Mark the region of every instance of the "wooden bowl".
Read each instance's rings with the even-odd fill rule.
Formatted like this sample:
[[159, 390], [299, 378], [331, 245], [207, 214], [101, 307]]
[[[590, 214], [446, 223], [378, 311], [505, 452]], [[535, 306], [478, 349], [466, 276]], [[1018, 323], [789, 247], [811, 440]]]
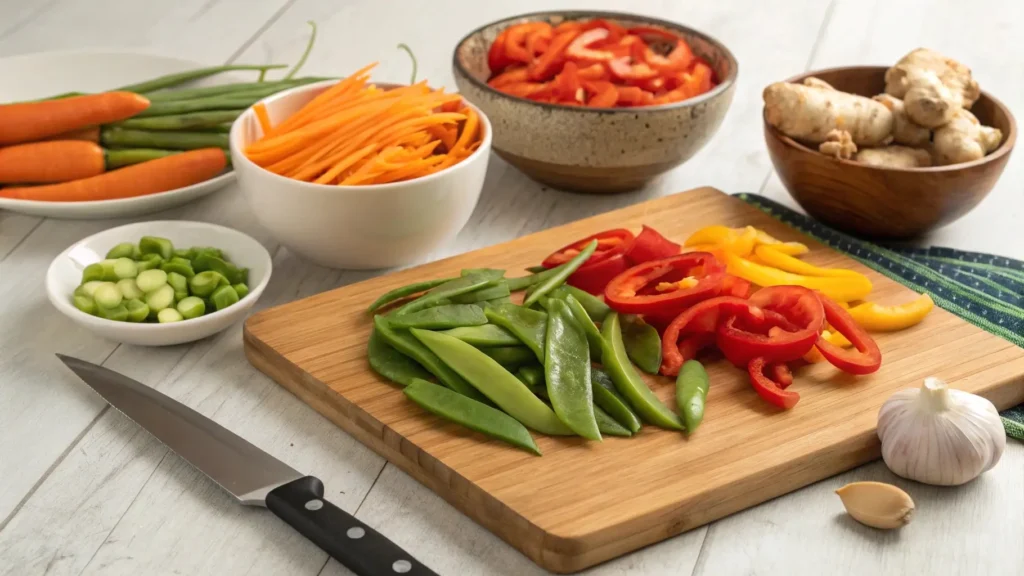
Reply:
[[[497, 154], [533, 179], [560, 189], [596, 193], [620, 192], [639, 188], [655, 177], [681, 164], [700, 150], [718, 129], [732, 100], [738, 68], [736, 59], [724, 45], [705, 34], [678, 24], [637, 15], [608, 12], [559, 11], [535, 13], [504, 19], [484, 26], [470, 33], [459, 42], [453, 55], [453, 71], [460, 93], [489, 116], [494, 130], [493, 149]], [[680, 34], [689, 42], [695, 54], [702, 57], [711, 65], [721, 83], [708, 93], [682, 102], [650, 107], [596, 109], [540, 103], [502, 93], [486, 85], [490, 72], [487, 62], [487, 50], [499, 33], [509, 26], [530, 21], [546, 21], [555, 25], [567, 20], [604, 18], [626, 26], [655, 25]]]
[[[880, 168], [827, 156], [782, 134], [764, 122], [764, 134], [771, 160], [783, 183], [791, 195], [811, 216], [832, 227], [863, 237], [893, 239], [911, 238], [955, 221], [969, 212], [989, 193], [1005, 168], [1016, 139], [1015, 121], [1006, 106], [985, 91], [970, 111], [984, 124], [1002, 130], [1003, 140], [999, 148], [981, 159], [966, 163], [925, 168]], [[810, 76], [820, 78], [840, 90], [869, 97], [884, 92], [885, 66], [860, 66], [828, 69], [804, 74], [791, 78], [787, 82], [799, 82]]]

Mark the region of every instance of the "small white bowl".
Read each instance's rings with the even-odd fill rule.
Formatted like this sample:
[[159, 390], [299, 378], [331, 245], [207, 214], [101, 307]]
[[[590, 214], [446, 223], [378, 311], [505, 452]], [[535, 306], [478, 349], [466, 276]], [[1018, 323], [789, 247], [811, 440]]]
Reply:
[[[214, 224], [184, 221], [153, 221], [130, 224], [106, 230], [83, 239], [68, 248], [55, 258], [47, 271], [46, 288], [50, 301], [58, 310], [77, 323], [108, 339], [128, 344], [151, 346], [173, 345], [202, 339], [221, 331], [243, 318], [257, 301], [270, 279], [272, 269], [271, 256], [261, 244], [246, 234]], [[123, 242], [137, 243], [141, 237], [147, 235], [168, 238], [176, 248], [189, 248], [195, 246], [209, 246], [222, 249], [229, 260], [239, 266], [249, 268], [249, 294], [230, 307], [192, 319], [163, 324], [122, 322], [104, 319], [79, 311], [72, 303], [73, 292], [81, 283], [82, 271], [87, 265], [101, 261], [112, 247]]]
[[[236, 120], [229, 135], [233, 166], [244, 194], [258, 221], [284, 246], [308, 260], [327, 267], [347, 269], [373, 269], [394, 267], [419, 262], [437, 248], [455, 237], [468, 221], [477, 203], [485, 178], [492, 140], [491, 124], [483, 113], [474, 107], [480, 117], [483, 139], [478, 149], [462, 162], [429, 176], [397, 183], [360, 186], [321, 185], [294, 180], [272, 173], [251, 162], [244, 154], [245, 148], [263, 134], [251, 107]], [[272, 124], [278, 124], [337, 81], [332, 80], [287, 90], [263, 100]]]

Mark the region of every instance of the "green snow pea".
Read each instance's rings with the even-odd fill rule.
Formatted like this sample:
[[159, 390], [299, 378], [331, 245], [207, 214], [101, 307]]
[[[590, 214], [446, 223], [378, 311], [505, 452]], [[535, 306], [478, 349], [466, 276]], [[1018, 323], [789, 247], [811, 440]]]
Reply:
[[484, 287], [493, 285], [498, 282], [484, 275], [471, 275], [454, 279], [434, 287], [418, 298], [407, 303], [391, 313], [396, 316], [406, 314], [445, 303], [452, 297], [474, 291]]
[[462, 425], [473, 430], [496, 438], [540, 456], [541, 454], [528, 430], [520, 422], [501, 411], [432, 383], [416, 378], [409, 383], [404, 392], [411, 400], [429, 412]]
[[535, 265], [537, 266], [532, 266], [525, 268], [526, 271], [534, 274], [546, 271], [548, 269], [541, 265]]
[[634, 315], [623, 315], [621, 318], [623, 342], [628, 356], [642, 371], [652, 374], [658, 374], [661, 365], [662, 355], [662, 349], [660, 337], [656, 329], [645, 322], [639, 317]]
[[576, 321], [567, 304], [563, 300], [553, 299], [547, 301], [549, 308], [545, 346], [544, 374], [549, 397], [556, 415], [572, 430], [584, 438], [600, 441], [601, 435], [594, 415], [590, 373], [591, 362], [587, 338], [583, 329]]
[[528, 364], [518, 368], [517, 374], [521, 380], [531, 386], [545, 386], [545, 376], [544, 367], [538, 364]]
[[524, 306], [529, 306], [551, 291], [564, 283], [568, 277], [587, 261], [597, 248], [597, 240], [593, 240], [578, 254], [571, 260], [553, 269], [559, 271], [550, 277], [531, 286], [524, 301]]
[[535, 361], [535, 355], [529, 348], [519, 345], [514, 346], [503, 346], [483, 348], [481, 350], [484, 354], [490, 357], [503, 366], [509, 369], [512, 369], [524, 364]]
[[569, 435], [573, 433], [544, 402], [539, 399], [518, 379], [490, 357], [467, 343], [447, 335], [414, 328], [409, 331], [446, 364], [458, 373], [508, 414], [528, 427], [545, 434], [554, 435]]
[[426, 380], [431, 377], [430, 373], [409, 357], [396, 350], [385, 341], [378, 331], [374, 329], [371, 334], [368, 345], [368, 360], [372, 369], [383, 377], [403, 386], [408, 386], [418, 379]]
[[495, 279], [496, 285], [488, 286], [463, 294], [457, 295], [447, 299], [450, 303], [457, 304], [466, 304], [477, 303], [507, 297], [511, 294], [506, 283], [500, 279]]
[[683, 417], [687, 432], [692, 433], [700, 424], [703, 418], [706, 398], [709, 387], [709, 381], [707, 373], [701, 363], [695, 360], [688, 360], [682, 366], [677, 377], [676, 386], [676, 399], [679, 410]]
[[609, 375], [604, 370], [592, 366], [591, 373], [592, 388], [595, 405], [601, 408], [614, 418], [618, 422], [633, 433], [638, 432], [642, 426], [640, 419], [629, 405], [627, 401], [619, 395]]
[[512, 333], [501, 327], [493, 324], [486, 324], [481, 326], [471, 326], [454, 328], [442, 332], [478, 347], [514, 346], [520, 345], [520, 341]]
[[406, 330], [398, 330], [391, 328], [387, 319], [382, 316], [375, 316], [374, 321], [375, 332], [389, 345], [399, 352], [414, 360], [435, 376], [446, 386], [459, 393], [476, 400], [483, 400], [484, 396], [458, 374], [444, 363], [441, 359]]
[[511, 278], [506, 278], [506, 281], [509, 285], [510, 290], [514, 292], [526, 289], [536, 284], [544, 281], [558, 274], [563, 265], [550, 269], [546, 269], [542, 267], [527, 270], [533, 272], [527, 276]]
[[588, 315], [593, 322], [601, 322], [612, 309], [599, 298], [585, 291], [570, 285], [566, 284], [555, 289], [551, 292], [550, 296], [565, 299], [565, 295], [572, 295], [582, 306], [586, 311]]
[[504, 277], [505, 271], [501, 269], [479, 268], [462, 269], [460, 273], [462, 277], [474, 275], [481, 275], [489, 277], [491, 279], [500, 279]]
[[420, 328], [436, 330], [460, 327], [485, 325], [488, 321], [482, 309], [478, 306], [470, 304], [459, 304], [457, 305], [444, 305], [428, 308], [415, 312], [389, 318], [389, 324], [395, 328]]
[[645, 420], [660, 427], [683, 431], [684, 427], [678, 415], [658, 399], [631, 364], [624, 347], [620, 318], [616, 312], [611, 312], [602, 324], [602, 335], [604, 339], [602, 355], [602, 363], [619, 392]]
[[606, 412], [596, 405], [593, 408], [596, 424], [601, 434], [612, 436], [630, 437], [634, 434], [631, 431], [622, 425]]
[[564, 300], [577, 322], [583, 329], [589, 345], [591, 358], [600, 359], [602, 352], [602, 345], [603, 339], [599, 330], [585, 310], [580, 301], [570, 294], [566, 294]]
[[[627, 437], [632, 436], [634, 432], [620, 423], [605, 411], [595, 402], [593, 409], [598, 428], [602, 435], [620, 436]], [[529, 371], [525, 371], [522, 367], [515, 375], [536, 395], [540, 398], [548, 400], [549, 398], [546, 386], [544, 385], [542, 373], [531, 375]], [[539, 384], [533, 384], [534, 378], [539, 376]], [[637, 419], [637, 430], [639, 430], [639, 422]], [[595, 392], [599, 386], [594, 388]], [[536, 368], [532, 366], [529, 368]]]
[[543, 363], [545, 359], [545, 352], [544, 345], [548, 315], [543, 312], [529, 309], [509, 303], [486, 308], [485, 314], [489, 321], [506, 329], [516, 336], [524, 344], [533, 351], [539, 361]]
[[432, 280], [411, 284], [394, 289], [382, 295], [378, 298], [369, 306], [368, 311], [372, 313], [378, 309], [399, 299], [415, 294], [429, 290], [452, 280], [451, 278]]

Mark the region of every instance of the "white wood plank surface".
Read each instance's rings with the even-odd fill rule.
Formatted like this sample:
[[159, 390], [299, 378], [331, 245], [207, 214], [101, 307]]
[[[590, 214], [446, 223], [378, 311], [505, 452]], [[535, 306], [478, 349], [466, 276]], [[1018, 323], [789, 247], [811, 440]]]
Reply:
[[[156, 349], [122, 346], [94, 338], [53, 311], [40, 288], [49, 261], [72, 241], [126, 221], [80, 222], [43, 220], [0, 212], [0, 487], [0, 574], [259, 574], [338, 575], [351, 573], [264, 510], [240, 507], [219, 488], [103, 402], [52, 358], [57, 351], [104, 363], [181, 400], [296, 467], [323, 478], [331, 500], [396, 541], [441, 574], [542, 574], [541, 569], [325, 420], [246, 363], [241, 351], [240, 326], [193, 345]], [[982, 84], [1015, 110], [1024, 109], [1024, 78], [1015, 41], [1024, 33], [1024, 7], [1011, 0], [989, 0], [969, 9], [951, 0], [705, 2], [594, 0], [497, 2], [381, 0], [180, 0], [172, 3], [54, 0], [36, 2], [0, 2], [0, 57], [41, 50], [119, 46], [212, 62], [294, 61], [305, 45], [308, 20], [316, 20], [322, 32], [305, 72], [315, 75], [342, 74], [377, 58], [379, 80], [407, 81], [410, 64], [394, 45], [407, 42], [419, 56], [419, 77], [454, 88], [449, 62], [456, 41], [472, 28], [502, 16], [534, 10], [568, 8], [628, 10], [686, 22], [723, 40], [740, 59], [740, 78], [732, 108], [714, 140], [692, 160], [641, 192], [609, 197], [584, 196], [544, 189], [494, 157], [480, 202], [468, 226], [432, 259], [511, 239], [537, 230], [698, 185], [713, 185], [728, 191], [758, 191], [791, 203], [771, 169], [761, 136], [761, 87], [809, 67], [890, 62], [918, 44], [936, 47], [970, 63]], [[834, 488], [857, 479], [895, 480], [880, 462], [869, 465], [592, 569], [587, 573], [608, 576], [652, 574], [1019, 574], [1024, 572], [1024, 446], [1011, 441], [1003, 462], [979, 481], [958, 489], [938, 489], [900, 482], [918, 502], [918, 520], [901, 532], [883, 534], [863, 528], [845, 517]], [[195, 204], [152, 217], [210, 220], [250, 233], [275, 253], [275, 274], [259, 306], [278, 304], [368, 277], [374, 273], [342, 273], [311, 266], [280, 248], [254, 221], [235, 186]], [[1013, 157], [995, 191], [972, 215], [934, 234], [933, 243], [1024, 257], [1016, 224], [1024, 214], [1024, 159]]]

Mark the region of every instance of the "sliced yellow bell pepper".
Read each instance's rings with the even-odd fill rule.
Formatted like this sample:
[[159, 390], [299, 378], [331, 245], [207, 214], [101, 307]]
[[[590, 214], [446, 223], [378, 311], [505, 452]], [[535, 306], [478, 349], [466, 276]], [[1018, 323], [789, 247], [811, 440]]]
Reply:
[[930, 295], [924, 294], [913, 301], [902, 305], [885, 306], [869, 302], [850, 308], [849, 312], [858, 325], [869, 331], [898, 331], [915, 325], [921, 322], [934, 307], [934, 303]]
[[794, 274], [752, 262], [726, 251], [724, 255], [729, 273], [749, 281], [761, 287], [784, 285], [796, 285], [819, 291], [836, 301], [845, 302], [862, 299], [871, 292], [872, 285], [869, 279], [863, 275], [826, 277], [817, 277]]
[[755, 245], [758, 230], [750, 226], [737, 230], [718, 225], [703, 228], [691, 235], [683, 244], [687, 247], [710, 244], [744, 257], [751, 254]]
[[761, 263], [784, 271], [808, 276], [829, 277], [842, 277], [857, 276], [864, 277], [864, 275], [852, 270], [833, 268], [822, 268], [782, 253], [777, 250], [775, 246], [762, 245], [755, 248], [755, 254]]
[[780, 252], [792, 256], [797, 256], [809, 252], [809, 248], [804, 244], [797, 242], [783, 242], [773, 237], [760, 229], [755, 229], [757, 233], [755, 242], [755, 246], [768, 245]]

